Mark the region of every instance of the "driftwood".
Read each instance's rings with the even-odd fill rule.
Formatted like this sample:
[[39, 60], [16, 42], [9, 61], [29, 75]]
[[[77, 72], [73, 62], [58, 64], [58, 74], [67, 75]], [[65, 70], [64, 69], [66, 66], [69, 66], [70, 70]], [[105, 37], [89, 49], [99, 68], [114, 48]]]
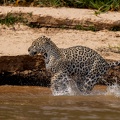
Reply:
[[[28, 55], [21, 55], [17, 56], [1, 56], [0, 59], [0, 85], [6, 85], [4, 84], [11, 85], [22, 85], [45, 86], [49, 86], [50, 84], [50, 79], [51, 75], [47, 70], [46, 72], [45, 65], [44, 61], [42, 57], [43, 56], [38, 56], [32, 57]], [[109, 70], [107, 74], [105, 75], [105, 79], [110, 83], [116, 82], [117, 81], [120, 85], [120, 67], [116, 67], [116, 68]], [[101, 83], [99, 84], [103, 84], [105, 83]]]
[[0, 59], [0, 85], [6, 85], [4, 84], [15, 85], [34, 85], [45, 86], [49, 86], [50, 82], [50, 73], [47, 72], [45, 68], [45, 64], [43, 59], [42, 56], [38, 56], [32, 57], [28, 55], [21, 55], [17, 56], [1, 56]]

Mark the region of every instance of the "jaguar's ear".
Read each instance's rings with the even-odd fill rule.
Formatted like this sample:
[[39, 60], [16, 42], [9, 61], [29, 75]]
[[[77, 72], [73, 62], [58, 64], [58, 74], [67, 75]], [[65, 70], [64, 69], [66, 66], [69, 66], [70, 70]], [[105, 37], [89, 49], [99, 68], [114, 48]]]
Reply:
[[51, 41], [49, 37], [46, 42], [47, 45], [50, 45], [51, 43]]

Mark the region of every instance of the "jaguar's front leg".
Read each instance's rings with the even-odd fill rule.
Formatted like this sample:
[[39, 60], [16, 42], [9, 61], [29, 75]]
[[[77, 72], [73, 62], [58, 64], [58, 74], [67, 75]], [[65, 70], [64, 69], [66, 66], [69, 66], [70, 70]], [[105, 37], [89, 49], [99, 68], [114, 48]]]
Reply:
[[76, 84], [74, 80], [70, 78], [67, 74], [62, 72], [59, 72], [57, 73], [52, 77], [51, 82], [51, 88], [53, 95], [56, 95], [54, 96], [59, 95], [76, 95], [80, 92], [77, 91], [79, 91]]
[[51, 66], [53, 66], [56, 60], [54, 56], [50, 56], [49, 58], [50, 59], [45, 61], [46, 64], [46, 68], [47, 70], [51, 68]]

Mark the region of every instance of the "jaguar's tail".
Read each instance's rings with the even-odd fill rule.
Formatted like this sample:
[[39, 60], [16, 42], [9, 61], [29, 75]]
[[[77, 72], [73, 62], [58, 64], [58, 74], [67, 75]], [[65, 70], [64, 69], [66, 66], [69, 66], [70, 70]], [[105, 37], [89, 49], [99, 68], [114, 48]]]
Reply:
[[120, 59], [119, 61], [111, 62], [109, 64], [110, 68], [117, 67], [115, 66], [120, 66]]

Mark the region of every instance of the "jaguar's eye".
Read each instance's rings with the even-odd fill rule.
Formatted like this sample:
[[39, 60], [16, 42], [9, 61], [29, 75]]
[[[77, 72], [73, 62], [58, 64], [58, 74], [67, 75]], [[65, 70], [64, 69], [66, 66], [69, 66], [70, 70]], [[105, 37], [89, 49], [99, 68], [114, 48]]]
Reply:
[[37, 54], [36, 50], [33, 54], [35, 54], [33, 55]]

